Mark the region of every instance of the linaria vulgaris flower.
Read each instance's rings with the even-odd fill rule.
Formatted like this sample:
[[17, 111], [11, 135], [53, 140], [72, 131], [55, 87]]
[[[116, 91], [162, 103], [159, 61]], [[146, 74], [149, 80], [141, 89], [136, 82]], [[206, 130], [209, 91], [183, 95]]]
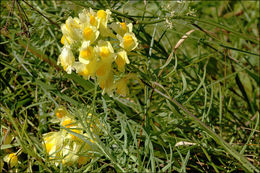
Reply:
[[[79, 17], [69, 17], [61, 27], [62, 35], [61, 42], [64, 46], [58, 60], [58, 64], [60, 64], [67, 73], [71, 73], [73, 70], [86, 79], [93, 78], [97, 78], [99, 86], [103, 89], [103, 93], [107, 93], [112, 95], [114, 90], [119, 94], [125, 96], [128, 92], [127, 84], [128, 82], [125, 72], [125, 65], [130, 63], [128, 53], [134, 50], [138, 45], [137, 39], [132, 31], [133, 27], [132, 23], [118, 22], [112, 22], [110, 10], [99, 10], [96, 12], [91, 9], [87, 10], [85, 8], [79, 15]], [[79, 57], [75, 57], [77, 53]]]
[[9, 154], [4, 157], [4, 161], [8, 163], [8, 164], [11, 168], [17, 166], [18, 164], [18, 158], [16, 154], [14, 153], [10, 153], [12, 154]]
[[[88, 134], [84, 133], [82, 127], [75, 119], [71, 118], [71, 116], [67, 110], [61, 107], [55, 110], [55, 114], [60, 122], [61, 130], [56, 132], [50, 132], [43, 135], [43, 140], [44, 140], [43, 144], [50, 161], [57, 165], [61, 163], [67, 165], [71, 165], [78, 162], [78, 165], [82, 165], [88, 162], [93, 155], [90, 152], [95, 150], [94, 144], [96, 142], [89, 138]], [[85, 122], [89, 124], [91, 133], [98, 135], [100, 134], [100, 128], [101, 126], [98, 120], [92, 114], [88, 114], [92, 121]], [[79, 136], [84, 137], [85, 140], [80, 139]]]

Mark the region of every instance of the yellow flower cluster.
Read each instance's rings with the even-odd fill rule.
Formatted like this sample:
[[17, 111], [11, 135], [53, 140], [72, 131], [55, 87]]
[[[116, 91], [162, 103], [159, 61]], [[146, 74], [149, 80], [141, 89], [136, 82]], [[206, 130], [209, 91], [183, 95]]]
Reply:
[[[69, 17], [64, 24], [61, 25], [62, 35], [61, 42], [64, 46], [58, 60], [58, 64], [61, 64], [64, 70], [69, 74], [73, 70], [87, 79], [91, 77], [96, 77], [100, 87], [103, 89], [103, 93], [105, 92], [112, 94], [113, 90], [116, 90], [118, 94], [125, 96], [127, 93], [127, 80], [130, 76], [123, 77], [120, 79], [114, 81], [116, 73], [118, 76], [125, 71], [125, 65], [130, 63], [128, 57], [128, 53], [136, 48], [138, 44], [135, 35], [132, 31], [133, 26], [132, 23], [127, 24], [124, 22], [116, 22], [109, 24], [107, 22], [111, 20], [110, 16], [111, 14], [110, 10], [100, 10], [96, 12], [91, 9], [88, 10], [84, 9], [79, 15], [79, 17]], [[123, 84], [124, 81], [124, 88], [120, 88]]]
[[[74, 163], [78, 163], [78, 165], [82, 165], [88, 162], [92, 156], [92, 152], [94, 149], [94, 145], [95, 141], [91, 140], [87, 134], [82, 131], [82, 126], [73, 119], [66, 109], [62, 108], [58, 108], [55, 112], [55, 114], [60, 122], [62, 129], [57, 132], [50, 132], [43, 135], [45, 149], [49, 156], [49, 159], [57, 165], [61, 163], [67, 165], [71, 165]], [[90, 127], [90, 131], [95, 135], [100, 135], [100, 124], [98, 120], [91, 114], [89, 114], [89, 118], [90, 118], [92, 123], [88, 122]], [[82, 140], [79, 136], [83, 136], [88, 142]]]

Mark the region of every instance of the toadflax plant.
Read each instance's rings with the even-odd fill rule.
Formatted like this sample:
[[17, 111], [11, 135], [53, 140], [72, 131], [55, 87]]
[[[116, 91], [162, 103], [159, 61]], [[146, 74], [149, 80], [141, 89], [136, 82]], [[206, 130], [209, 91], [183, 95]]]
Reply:
[[[94, 143], [95, 138], [91, 139], [87, 133], [84, 133], [82, 125], [76, 121], [68, 111], [61, 107], [55, 110], [55, 114], [60, 124], [61, 130], [53, 132], [49, 132], [43, 135], [44, 142], [43, 142], [45, 150], [49, 157], [49, 160], [56, 165], [58, 165], [61, 163], [65, 165], [71, 165], [76, 163], [80, 166], [88, 162], [93, 155], [92, 153], [95, 149]], [[94, 135], [100, 135], [102, 125], [96, 117], [89, 113], [88, 115], [88, 119], [86, 123], [89, 125], [91, 133]], [[82, 138], [80, 138], [77, 135], [81, 136]], [[83, 142], [82, 137], [83, 138], [85, 139]]]
[[128, 93], [127, 82], [130, 78], [134, 78], [134, 74], [125, 74], [125, 65], [130, 63], [127, 54], [137, 48], [138, 44], [135, 34], [132, 31], [133, 27], [132, 23], [127, 24], [124, 22], [115, 22], [108, 24], [111, 19], [110, 16], [111, 12], [107, 9], [106, 11], [102, 10], [95, 12], [91, 8], [88, 10], [84, 9], [79, 15], [79, 17], [69, 17], [64, 24], [61, 25], [61, 30], [63, 34], [61, 42], [64, 46], [58, 60], [58, 64], [61, 64], [63, 68], [67, 73], [71, 73], [73, 70], [80, 75], [87, 79], [96, 77], [99, 85], [103, 90], [103, 93], [113, 94], [114, 89], [119, 95], [126, 96]]

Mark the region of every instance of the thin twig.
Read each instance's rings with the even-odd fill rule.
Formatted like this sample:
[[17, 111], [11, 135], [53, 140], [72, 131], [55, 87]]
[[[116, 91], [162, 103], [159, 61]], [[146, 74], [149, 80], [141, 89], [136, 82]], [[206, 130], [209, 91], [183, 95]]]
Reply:
[[45, 18], [57, 27], [60, 28], [60, 27], [57, 23], [53, 21], [42, 13], [38, 10], [35, 8], [30, 4], [24, 0], [22, 0], [23, 2], [36, 11]]
[[10, 10], [9, 11], [7, 20], [4, 28], [5, 30], [6, 32], [7, 30], [8, 22], [9, 18], [11, 15], [12, 10], [14, 9], [15, 1], [16, 0], [13, 0], [12, 6]]

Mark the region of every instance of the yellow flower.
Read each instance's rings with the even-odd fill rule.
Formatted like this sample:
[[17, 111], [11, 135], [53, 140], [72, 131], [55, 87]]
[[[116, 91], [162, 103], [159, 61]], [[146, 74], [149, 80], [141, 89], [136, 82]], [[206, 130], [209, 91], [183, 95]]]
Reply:
[[[90, 159], [90, 156], [93, 155], [86, 152], [93, 150], [91, 146], [87, 143], [82, 143], [80, 144], [76, 142], [75, 142], [71, 144], [65, 145], [62, 151], [62, 155], [63, 159], [62, 160], [62, 164], [69, 165], [69, 166], [73, 164], [74, 163], [78, 163], [80, 165], [86, 164]], [[84, 152], [84, 156], [80, 153]]]
[[79, 12], [79, 19], [80, 23], [87, 23], [87, 18], [89, 14], [89, 11], [85, 9], [84, 8], [80, 14]]
[[[60, 118], [61, 124], [64, 128], [57, 132], [51, 132], [43, 135], [44, 142], [44, 146], [49, 156], [51, 162], [57, 166], [62, 163], [62, 164], [70, 166], [76, 163], [80, 166], [86, 164], [90, 160], [93, 155], [93, 151], [95, 151], [95, 145], [93, 145], [95, 142], [95, 137], [100, 134], [101, 128], [99, 120], [91, 114], [88, 114], [88, 120], [86, 120], [90, 127], [90, 132], [93, 133], [92, 138], [88, 136], [92, 134], [83, 133], [82, 129], [81, 124], [77, 123], [75, 119], [72, 118], [65, 115]], [[56, 114], [59, 113], [63, 115], [68, 110], [59, 108], [56, 110]], [[84, 137], [88, 141], [82, 140], [78, 137], [80, 136]], [[78, 135], [75, 134], [80, 134]]]
[[88, 18], [87, 18], [89, 23], [93, 26], [97, 27], [95, 28], [99, 28], [100, 21], [99, 23], [99, 21], [96, 13], [90, 8], [88, 16]]
[[110, 62], [106, 62], [100, 61], [97, 66], [96, 75], [99, 77], [105, 77], [110, 73], [111, 69], [111, 67], [112, 63]]
[[57, 65], [58, 63], [58, 65], [61, 64], [63, 68], [66, 72], [70, 74], [72, 69], [72, 66], [75, 61], [75, 58], [70, 48], [71, 47], [65, 46], [64, 46], [60, 55], [58, 59]]
[[119, 52], [118, 51], [117, 56], [115, 61], [118, 67], [118, 70], [122, 72], [124, 72], [125, 68], [125, 64], [129, 64], [130, 62], [127, 56], [127, 52], [123, 50]]
[[74, 65], [75, 70], [76, 68], [76, 73], [78, 73], [78, 74], [88, 78], [90, 74], [90, 73], [87, 67], [87, 64], [82, 63], [78, 62], [77, 61]]
[[76, 144], [78, 143], [73, 142], [72, 144], [68, 144], [64, 146], [61, 152], [61, 157], [63, 158], [62, 160], [62, 164], [70, 166], [74, 163], [77, 162], [79, 156], [76, 154], [79, 149], [80, 145]]
[[98, 18], [103, 19], [101, 20], [105, 20], [107, 17], [107, 13], [103, 10], [99, 10], [97, 13]]
[[99, 24], [95, 16], [90, 14], [89, 19], [90, 24], [93, 26], [94, 26], [98, 27], [98, 23]]
[[67, 110], [62, 107], [57, 108], [55, 111], [55, 115], [58, 116], [56, 117], [60, 119], [66, 116], [68, 113], [69, 112], [65, 111]]
[[114, 54], [114, 50], [110, 42], [109, 41], [105, 41], [101, 40], [98, 43], [98, 47], [96, 48], [98, 53], [101, 58], [102, 61], [111, 62], [114, 60], [116, 55]]
[[126, 50], [127, 51], [131, 51], [136, 48], [138, 44], [137, 41], [136, 37], [135, 37], [134, 33], [125, 33], [123, 37], [122, 37], [119, 35], [117, 35], [117, 37], [120, 41], [120, 46]]
[[75, 126], [75, 121], [74, 123], [72, 119], [68, 117], [64, 117], [64, 118], [61, 123], [62, 126], [68, 128], [73, 126], [74, 124]]
[[122, 27], [120, 27], [125, 33], [127, 30], [126, 23], [125, 22], [121, 22], [120, 25]]
[[90, 24], [98, 29], [99, 27], [100, 19], [99, 21], [97, 15], [90, 7], [89, 11], [85, 9], [80, 13], [79, 14], [79, 19], [82, 24]]
[[[71, 129], [71, 131], [77, 134], [81, 134], [82, 136], [83, 131], [78, 129]], [[72, 140], [81, 140], [81, 139], [71, 133], [68, 135], [70, 136]]]
[[62, 32], [64, 36], [64, 37], [65, 38], [61, 39], [61, 41], [64, 45], [68, 45], [72, 44], [77, 41], [80, 40], [81, 40], [80, 26], [79, 22], [80, 22], [78, 18], [71, 19], [73, 18], [71, 17], [70, 17], [66, 20], [65, 24], [62, 24], [61, 27]]
[[100, 23], [99, 27], [101, 36], [105, 37], [109, 37], [116, 38], [116, 37], [113, 33], [109, 28], [107, 25], [108, 21], [109, 17], [110, 19], [111, 11], [107, 9], [106, 11], [103, 10], [99, 10], [97, 13], [97, 17]]
[[18, 164], [18, 158], [16, 154], [15, 153], [11, 153], [11, 154], [6, 155], [3, 160], [8, 163], [8, 164], [11, 168], [17, 166]]
[[56, 151], [60, 150], [63, 144], [63, 134], [60, 132], [50, 132], [46, 134], [44, 134], [43, 139], [44, 139], [44, 143], [46, 151], [49, 154], [47, 155], [51, 155], [51, 158], [54, 158], [59, 155]]
[[75, 68], [77, 73], [87, 79], [91, 76], [93, 76], [95, 74], [97, 66], [96, 64], [97, 64], [96, 60], [95, 59], [91, 61], [87, 64], [82, 63], [80, 62], [76, 62], [73, 67]]
[[60, 42], [64, 45], [65, 43], [65, 36], [63, 35]]
[[[66, 128], [67, 128], [71, 131], [78, 134], [83, 134], [83, 131], [78, 128], [81, 128], [74, 120], [68, 117], [66, 117], [62, 120], [61, 125]], [[73, 140], [80, 140], [79, 138], [72, 133], [66, 130], [66, 132], [68, 133], [68, 137], [67, 135], [66, 137]]]
[[113, 23], [112, 22], [111, 27], [115, 32], [121, 36], [122, 36], [126, 33], [128, 32], [131, 33], [132, 31], [133, 26], [132, 23], [127, 24], [127, 26], [125, 22], [120, 22], [122, 23], [118, 22], [115, 22], [117, 23]]
[[46, 143], [46, 149], [47, 153], [50, 153], [51, 149], [54, 148], [55, 142], [53, 141], [49, 141], [51, 142]]
[[88, 26], [84, 26], [83, 30], [82, 34], [83, 32], [83, 37], [86, 41], [90, 41], [90, 45], [91, 44], [98, 38], [100, 32], [96, 29], [96, 27], [89, 25]]
[[100, 20], [102, 25], [106, 26], [109, 18], [111, 14], [111, 11], [107, 9], [106, 11], [102, 10], [100, 10], [97, 12], [97, 16], [99, 20]]
[[84, 41], [82, 44], [81, 49], [80, 47], [79, 61], [82, 63], [87, 64], [91, 63], [89, 62], [96, 57], [96, 51], [92, 46], [91, 47], [89, 43], [91, 42], [88, 41]]
[[79, 22], [80, 23], [79, 19], [76, 17], [74, 19], [71, 17], [70, 17], [66, 20], [65, 25], [67, 30], [70, 31], [70, 29], [79, 28], [80, 28]]

